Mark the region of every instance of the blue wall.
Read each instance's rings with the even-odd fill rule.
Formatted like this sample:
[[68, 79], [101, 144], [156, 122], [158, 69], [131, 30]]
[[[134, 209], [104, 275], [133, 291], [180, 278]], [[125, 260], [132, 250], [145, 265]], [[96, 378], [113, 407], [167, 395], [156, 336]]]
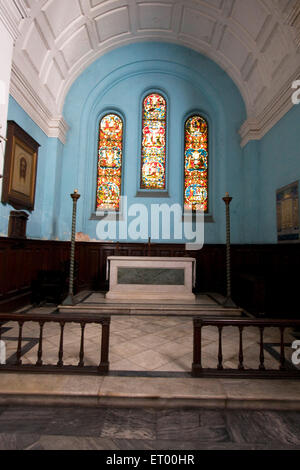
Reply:
[[260, 174], [260, 141], [251, 141], [243, 148], [242, 167], [243, 169], [241, 177], [243, 182], [243, 188], [242, 186], [240, 197], [242, 201], [243, 209], [243, 229], [242, 238], [245, 243], [260, 243], [258, 217], [260, 206], [261, 193]]
[[[193, 112], [200, 112], [207, 118], [209, 125], [210, 174], [209, 189], [209, 210], [212, 220], [205, 223], [205, 243], [223, 243], [225, 239], [225, 222], [223, 196], [228, 190], [233, 198], [231, 205], [232, 239], [233, 243], [276, 243], [276, 214], [275, 193], [277, 189], [300, 178], [299, 138], [300, 134], [300, 105], [293, 107], [276, 126], [267, 133], [261, 141], [250, 142], [241, 150], [238, 130], [246, 118], [245, 108], [241, 95], [228, 75], [209, 59], [184, 47], [163, 43], [140, 43], [117, 49], [101, 57], [83, 72], [73, 84], [65, 100], [64, 116], [70, 128], [65, 146], [57, 139], [47, 137], [14, 100], [10, 98], [8, 119], [15, 121], [41, 145], [39, 153], [35, 209], [30, 216], [28, 224], [28, 236], [32, 238], [69, 239], [70, 235], [72, 203], [70, 194], [77, 187], [81, 195], [78, 204], [77, 230], [86, 234], [92, 239], [96, 239], [97, 220], [90, 220], [95, 208], [97, 149], [99, 119], [108, 111], [117, 111], [124, 118], [123, 193], [128, 196], [128, 204], [143, 203], [149, 208], [152, 203], [182, 204], [183, 172], [183, 127], [186, 117]], [[141, 104], [144, 94], [153, 90], [160, 90], [167, 99], [168, 107], [168, 197], [153, 198], [138, 197], [141, 131]], [[0, 235], [6, 235], [10, 206], [0, 204]]]
[[[28, 238], [44, 238], [46, 239], [55, 238], [54, 228], [56, 227], [54, 222], [56, 218], [54, 200], [54, 194], [61, 177], [57, 170], [57, 162], [63, 146], [59, 140], [54, 138], [48, 138], [46, 135], [34, 122], [12, 97], [10, 96], [8, 112], [8, 120], [13, 120], [40, 144], [38, 159], [35, 204], [34, 211], [31, 212], [28, 220], [27, 229]], [[10, 210], [16, 210], [9, 205], [0, 203], [0, 236], [7, 236], [8, 222]]]
[[[148, 207], [153, 203], [182, 204], [183, 194], [183, 128], [186, 117], [194, 111], [202, 113], [209, 123], [210, 133], [210, 180], [209, 184], [210, 204], [210, 213], [215, 222], [205, 223], [205, 243], [225, 242], [224, 219], [224, 205], [222, 198], [227, 190], [233, 195], [232, 210], [233, 240], [238, 243], [243, 241], [242, 202], [241, 193], [243, 186], [242, 177], [242, 159], [243, 153], [239, 143], [238, 130], [246, 117], [244, 104], [240, 94], [233, 82], [216, 64], [199, 54], [184, 47], [162, 43], [140, 43], [117, 49], [102, 57], [85, 70], [72, 86], [66, 98], [64, 110], [64, 116], [70, 128], [62, 159], [62, 178], [58, 232], [59, 238], [64, 239], [69, 232], [71, 212], [71, 201], [69, 195], [76, 187], [82, 196], [78, 203], [78, 219], [77, 230], [89, 235], [91, 239], [95, 239], [97, 221], [89, 219], [95, 208], [97, 149], [99, 119], [105, 112], [116, 111], [124, 118], [125, 130], [123, 160], [123, 191], [128, 197], [128, 204], [143, 203]], [[168, 198], [136, 197], [139, 183], [140, 150], [141, 142], [141, 105], [143, 96], [151, 90], [160, 90], [166, 97], [168, 105]]]
[[276, 243], [277, 239], [276, 204], [276, 190], [284, 186], [300, 179], [300, 104], [294, 106], [264, 137], [260, 142], [260, 190], [258, 198], [259, 204], [259, 221], [258, 225], [259, 229], [258, 237], [260, 242]]

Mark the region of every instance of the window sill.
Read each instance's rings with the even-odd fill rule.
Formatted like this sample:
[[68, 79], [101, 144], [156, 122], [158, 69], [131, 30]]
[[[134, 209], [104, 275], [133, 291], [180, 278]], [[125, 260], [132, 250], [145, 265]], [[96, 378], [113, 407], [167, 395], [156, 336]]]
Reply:
[[[212, 215], [210, 214], [204, 214], [204, 223], [215, 223], [215, 221]], [[187, 212], [189, 213], [185, 213], [185, 220], [190, 221], [193, 216], [196, 213]], [[182, 220], [184, 220], [184, 216], [182, 216]]]
[[105, 214], [103, 215], [99, 215], [95, 212], [93, 212], [89, 218], [89, 220], [98, 220], [98, 221], [102, 220], [107, 217], [108, 219], [106, 220], [115, 220], [120, 221], [124, 220], [123, 215], [121, 212], [105, 212]]
[[135, 196], [136, 197], [153, 198], [151, 197], [160, 198], [169, 198], [170, 196], [168, 192], [166, 191], [147, 190], [138, 190]]

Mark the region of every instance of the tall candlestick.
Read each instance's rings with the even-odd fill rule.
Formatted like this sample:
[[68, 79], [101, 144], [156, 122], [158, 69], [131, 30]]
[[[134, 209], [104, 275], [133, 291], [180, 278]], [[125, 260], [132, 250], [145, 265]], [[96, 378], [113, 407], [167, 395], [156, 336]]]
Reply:
[[74, 275], [75, 253], [75, 244], [76, 222], [76, 218], [77, 202], [80, 197], [76, 188], [74, 191], [75, 192], [70, 195], [73, 201], [72, 220], [71, 244], [70, 261], [69, 284], [69, 290], [67, 298], [63, 301], [63, 305], [74, 305], [74, 296], [73, 298], [74, 290]]
[[148, 237], [148, 256], [151, 256], [151, 237]]
[[224, 307], [237, 307], [234, 303], [231, 298], [231, 266], [230, 243], [230, 210], [229, 206], [232, 200], [227, 191], [224, 198], [223, 196], [223, 201], [225, 202], [226, 210], [226, 277], [227, 291], [226, 298], [223, 304]]

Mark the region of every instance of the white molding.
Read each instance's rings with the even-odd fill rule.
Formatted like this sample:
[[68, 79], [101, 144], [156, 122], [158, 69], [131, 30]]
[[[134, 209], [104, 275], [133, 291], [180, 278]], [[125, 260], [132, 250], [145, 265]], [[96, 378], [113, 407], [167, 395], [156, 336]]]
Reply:
[[241, 138], [241, 147], [243, 147], [250, 141], [255, 140], [259, 140], [281, 120], [282, 118], [294, 105], [292, 101], [292, 95], [294, 91], [292, 88], [293, 81], [299, 79], [300, 75], [300, 66], [294, 75], [290, 78], [264, 109], [257, 117], [251, 117], [247, 119], [241, 127], [239, 131]]
[[[67, 133], [69, 128], [66, 122], [62, 116], [54, 116], [31, 86], [17, 66], [13, 63], [11, 79], [11, 86], [10, 93], [19, 104], [48, 137], [58, 138], [65, 145]], [[241, 137], [241, 146], [244, 147], [249, 141], [261, 139], [293, 106], [291, 97], [293, 92], [291, 86], [293, 81], [299, 78], [300, 74], [300, 66], [297, 71], [280, 91], [257, 117], [249, 117], [240, 128], [239, 133]]]
[[291, 21], [290, 25], [294, 28], [295, 42], [296, 46], [299, 51], [300, 47], [300, 5], [298, 5], [296, 9], [296, 6], [293, 12], [293, 16], [290, 21]]
[[48, 130], [47, 135], [48, 137], [52, 137], [57, 138], [64, 144], [66, 143], [66, 138], [69, 127], [65, 120], [64, 120], [63, 116], [58, 116], [60, 117], [53, 117], [49, 122]]
[[9, 0], [11, 1], [4, 0], [0, 0], [0, 19], [11, 36], [14, 42], [16, 41], [20, 34], [19, 27], [20, 21], [28, 16], [26, 5], [23, 0]]
[[13, 0], [13, 2], [15, 5], [15, 6], [19, 12], [20, 16], [24, 19], [24, 18], [28, 17], [28, 9], [24, 0]]
[[[145, 4], [152, 5], [154, 15], [158, 5], [165, 2], [150, 2], [146, 0], [114, 0], [110, 2], [98, 2], [93, 8], [91, 0], [78, 0], [81, 10], [81, 15], [66, 15], [65, 21], [55, 34], [50, 32], [50, 24], [55, 24], [56, 10], [48, 0], [31, 1], [25, 0], [0, 0], [0, 20], [5, 21], [16, 41], [11, 82], [11, 94], [22, 107], [47, 136], [56, 137], [65, 143], [68, 127], [62, 116], [65, 99], [71, 85], [83, 70], [99, 57], [111, 50], [137, 41], [162, 40], [190, 47], [200, 53], [204, 54], [219, 65], [232, 79], [240, 91], [245, 103], [247, 119], [240, 129], [241, 145], [244, 146], [251, 140], [261, 139], [292, 107], [291, 90], [292, 81], [300, 78], [299, 55], [295, 46], [300, 46], [300, 0], [292, 0], [285, 2], [278, 0], [256, 0], [257, 5], [261, 7], [256, 12], [264, 11], [265, 23], [260, 21], [253, 27], [247, 21], [253, 21], [252, 15], [247, 15], [248, 10], [239, 8], [245, 0], [228, 0], [220, 10], [209, 5], [209, 17], [220, 30], [207, 42], [200, 34], [188, 35], [182, 24], [185, 9], [189, 8], [206, 18], [209, 2], [205, 2], [205, 12], [201, 1], [187, 0], [178, 3], [177, 0], [166, 0], [166, 4], [176, 6], [180, 5], [177, 10], [177, 20], [173, 22], [175, 28], [162, 32], [149, 23], [149, 29], [139, 30], [139, 22], [138, 15], [134, 15], [139, 5]], [[124, 36], [122, 28], [124, 18], [120, 20], [120, 32], [118, 32], [118, 15], [116, 19], [116, 34], [108, 39], [98, 43], [96, 35], [97, 21], [108, 13], [123, 10], [125, 5], [131, 14], [129, 31]], [[46, 55], [43, 47], [35, 47], [32, 32], [39, 33], [47, 27], [48, 34], [44, 34], [47, 45]], [[93, 45], [83, 46], [78, 31], [84, 27], [93, 32]], [[226, 30], [235, 38], [236, 55], [224, 34]], [[53, 65], [57, 65], [61, 73], [51, 75]], [[55, 88], [55, 97], [49, 86], [48, 79]], [[248, 60], [242, 51], [249, 51]], [[270, 7], [278, 5], [276, 10]], [[19, 29], [23, 33], [19, 37]], [[146, 14], [146, 24], [149, 19]]]
[[64, 145], [66, 141], [66, 136], [69, 128], [63, 116], [53, 116], [52, 114], [18, 68], [13, 62], [10, 87], [10, 93], [13, 97], [24, 110], [48, 137], [58, 138]]

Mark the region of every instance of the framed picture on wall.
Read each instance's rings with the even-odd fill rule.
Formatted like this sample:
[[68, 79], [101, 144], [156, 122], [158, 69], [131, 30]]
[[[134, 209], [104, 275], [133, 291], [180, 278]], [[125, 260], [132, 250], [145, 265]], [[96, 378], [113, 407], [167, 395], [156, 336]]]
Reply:
[[7, 130], [7, 141], [5, 155], [2, 194], [2, 202], [11, 204], [16, 209], [26, 209], [30, 211], [34, 210], [36, 181], [38, 154], [39, 144], [19, 126], [13, 121], [8, 121]]
[[293, 243], [300, 241], [300, 226], [299, 222], [300, 218], [299, 211], [299, 182], [297, 181], [281, 188], [276, 191], [277, 226], [277, 232], [278, 242]]

